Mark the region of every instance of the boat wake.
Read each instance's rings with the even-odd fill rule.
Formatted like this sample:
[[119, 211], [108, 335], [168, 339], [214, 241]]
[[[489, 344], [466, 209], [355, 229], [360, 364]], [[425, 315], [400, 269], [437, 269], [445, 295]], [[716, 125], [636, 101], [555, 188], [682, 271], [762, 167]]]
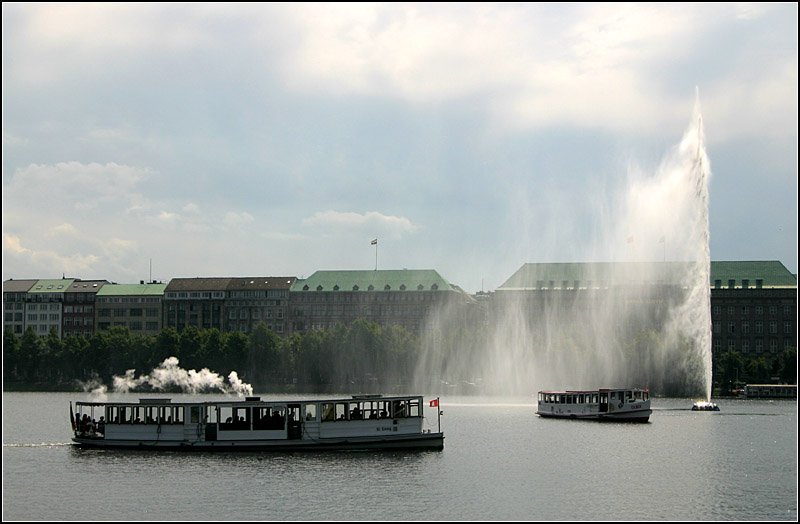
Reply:
[[70, 446], [73, 444], [70, 442], [61, 442], [57, 443], [4, 443], [3, 446], [5, 448], [27, 448], [50, 447], [57, 447]]

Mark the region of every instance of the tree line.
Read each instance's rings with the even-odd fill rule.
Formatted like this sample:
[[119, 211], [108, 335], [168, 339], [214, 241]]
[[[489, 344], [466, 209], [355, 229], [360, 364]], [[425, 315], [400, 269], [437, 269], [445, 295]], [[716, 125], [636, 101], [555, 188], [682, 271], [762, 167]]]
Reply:
[[[242, 381], [263, 392], [348, 393], [381, 393], [422, 387], [427, 392], [441, 384], [470, 382], [492, 363], [493, 354], [485, 330], [451, 326], [441, 330], [435, 340], [417, 336], [400, 326], [385, 327], [373, 322], [361, 319], [350, 324], [281, 338], [260, 322], [249, 334], [188, 327], [180, 331], [167, 327], [156, 335], [143, 336], [118, 326], [87, 337], [70, 335], [61, 340], [55, 330], [43, 338], [30, 329], [18, 337], [7, 329], [3, 336], [3, 377], [5, 390], [79, 391], [94, 383], [113, 390], [115, 377], [122, 377], [132, 368], [138, 376], [148, 374], [170, 358], [177, 358], [180, 368], [187, 370], [207, 369], [224, 378], [234, 371]], [[713, 355], [713, 382], [716, 396], [728, 394], [745, 383], [796, 383], [797, 373], [796, 347], [776, 354], [750, 356], [731, 351]], [[647, 355], [658, 354], [658, 333], [646, 331], [638, 333], [626, 346], [625, 376], [644, 377], [655, 393], [676, 396], [686, 394], [687, 385], [663, 370], [663, 362], [650, 362]], [[544, 365], [535, 354], [529, 352], [519, 358], [529, 357]], [[570, 344], [559, 344], [562, 350], [568, 349]], [[581, 362], [592, 356], [583, 354]], [[678, 376], [688, 373], [684, 368]]]
[[225, 378], [234, 370], [240, 379], [259, 391], [368, 392], [389, 385], [410, 383], [416, 365], [419, 345], [417, 338], [400, 326], [385, 327], [365, 320], [358, 320], [349, 325], [281, 338], [260, 322], [249, 334], [188, 327], [179, 332], [173, 328], [166, 328], [156, 335], [139, 335], [119, 326], [98, 332], [88, 337], [71, 335], [61, 339], [54, 330], [42, 338], [29, 328], [19, 337], [5, 330], [3, 344], [3, 372], [5, 389], [79, 391], [86, 384], [101, 384], [112, 389], [115, 377], [124, 376], [128, 370], [135, 369], [137, 375], [147, 374], [171, 357], [177, 358], [181, 368], [188, 370], [208, 369]]

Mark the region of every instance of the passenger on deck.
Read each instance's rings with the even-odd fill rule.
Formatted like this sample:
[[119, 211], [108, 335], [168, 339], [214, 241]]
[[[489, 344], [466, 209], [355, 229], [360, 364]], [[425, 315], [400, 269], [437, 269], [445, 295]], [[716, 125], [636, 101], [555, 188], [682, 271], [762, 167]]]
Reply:
[[353, 410], [352, 409], [351, 416], [351, 420], [357, 420], [362, 418], [361, 411], [357, 404]]
[[105, 421], [104, 416], [101, 416], [100, 419], [97, 424], [97, 432], [100, 433], [104, 434], [105, 426]]

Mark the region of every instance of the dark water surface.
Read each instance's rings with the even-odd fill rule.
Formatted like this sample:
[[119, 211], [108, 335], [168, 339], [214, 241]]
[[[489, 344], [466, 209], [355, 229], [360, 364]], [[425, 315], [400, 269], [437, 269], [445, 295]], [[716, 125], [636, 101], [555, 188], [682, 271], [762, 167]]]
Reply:
[[[69, 401], [90, 400], [89, 394], [39, 393], [3, 393], [3, 518], [13, 520], [536, 520], [797, 520], [797, 401], [717, 400], [721, 412], [691, 412], [691, 399], [653, 399], [654, 412], [648, 424], [632, 424], [542, 419], [536, 416], [533, 398], [441, 397], [446, 448], [440, 452], [198, 453], [79, 450], [70, 445]], [[426, 408], [426, 427], [436, 429], [435, 410]], [[138, 400], [139, 395], [112, 395], [110, 399]]]

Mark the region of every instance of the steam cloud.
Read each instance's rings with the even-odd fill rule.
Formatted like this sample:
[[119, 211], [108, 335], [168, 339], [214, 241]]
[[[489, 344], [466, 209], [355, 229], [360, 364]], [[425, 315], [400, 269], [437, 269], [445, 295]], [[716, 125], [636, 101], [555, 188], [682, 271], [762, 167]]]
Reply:
[[163, 390], [170, 387], [179, 387], [182, 392], [191, 394], [204, 393], [215, 391], [242, 396], [252, 395], [253, 391], [252, 386], [242, 381], [235, 370], [228, 375], [228, 384], [223, 377], [205, 368], [199, 371], [193, 370], [186, 370], [179, 367], [179, 360], [175, 357], [169, 357], [147, 375], [141, 375], [135, 379], [135, 369], [128, 369], [124, 376], [113, 376], [113, 388], [115, 392], [126, 393], [144, 387], [148, 387], [155, 390]]

